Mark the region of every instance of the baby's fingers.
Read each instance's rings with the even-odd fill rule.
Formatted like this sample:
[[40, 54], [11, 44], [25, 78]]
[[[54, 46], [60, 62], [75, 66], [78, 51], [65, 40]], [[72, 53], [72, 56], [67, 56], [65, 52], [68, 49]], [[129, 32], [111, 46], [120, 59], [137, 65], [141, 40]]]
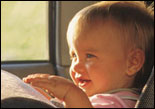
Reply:
[[46, 91], [42, 89], [37, 87], [34, 87], [37, 91], [44, 95], [46, 98], [50, 100], [52, 97], [52, 95], [51, 97], [47, 91], [45, 92]]
[[52, 94], [53, 92], [52, 93], [53, 88], [52, 84], [46, 81], [34, 81], [30, 83], [32, 84], [30, 85], [41, 88], [47, 91], [48, 91], [49, 94], [54, 95]]
[[30, 74], [32, 75], [28, 75], [28, 76], [23, 78], [23, 81], [26, 83], [31, 83], [31, 81], [33, 81], [35, 79], [43, 78], [47, 78], [51, 75], [47, 74]]

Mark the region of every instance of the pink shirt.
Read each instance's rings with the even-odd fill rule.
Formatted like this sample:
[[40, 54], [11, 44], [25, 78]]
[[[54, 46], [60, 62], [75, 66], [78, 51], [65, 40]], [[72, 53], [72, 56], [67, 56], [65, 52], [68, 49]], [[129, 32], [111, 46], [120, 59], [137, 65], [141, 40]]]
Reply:
[[102, 94], [97, 94], [89, 98], [91, 102], [95, 109], [96, 108], [131, 108], [135, 107], [136, 102], [138, 99], [139, 95], [134, 92], [134, 90], [130, 89], [116, 89], [118, 90], [114, 90], [108, 93]]

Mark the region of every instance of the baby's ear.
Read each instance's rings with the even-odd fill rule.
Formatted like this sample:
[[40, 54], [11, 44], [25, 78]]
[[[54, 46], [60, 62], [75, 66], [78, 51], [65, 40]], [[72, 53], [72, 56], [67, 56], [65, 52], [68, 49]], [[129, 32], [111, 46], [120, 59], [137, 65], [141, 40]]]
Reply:
[[143, 50], [139, 49], [133, 49], [135, 50], [130, 50], [128, 54], [127, 66], [128, 68], [127, 74], [130, 76], [132, 76], [136, 74], [136, 72], [138, 72], [142, 67], [144, 63], [145, 59], [145, 55]]

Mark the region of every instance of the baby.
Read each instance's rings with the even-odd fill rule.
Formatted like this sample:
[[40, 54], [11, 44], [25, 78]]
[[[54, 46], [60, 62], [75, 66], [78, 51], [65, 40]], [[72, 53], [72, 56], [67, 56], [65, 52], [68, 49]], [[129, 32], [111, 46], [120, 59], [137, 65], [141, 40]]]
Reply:
[[71, 21], [68, 28], [67, 35], [67, 39], [70, 51], [70, 55], [72, 61], [70, 69], [70, 75], [74, 83], [62, 77], [45, 74], [34, 74], [27, 76], [29, 77], [24, 78], [24, 82], [29, 83], [33, 86], [39, 87], [48, 90], [49, 93], [54, 96], [61, 100], [65, 103], [65, 107], [74, 108], [90, 108], [94, 107], [105, 108], [131, 108], [135, 106], [136, 101], [139, 97], [139, 93], [144, 85], [152, 69], [151, 69], [154, 64], [154, 18], [150, 8], [146, 8], [144, 2], [116, 1], [103, 1], [85, 8], [76, 14]]

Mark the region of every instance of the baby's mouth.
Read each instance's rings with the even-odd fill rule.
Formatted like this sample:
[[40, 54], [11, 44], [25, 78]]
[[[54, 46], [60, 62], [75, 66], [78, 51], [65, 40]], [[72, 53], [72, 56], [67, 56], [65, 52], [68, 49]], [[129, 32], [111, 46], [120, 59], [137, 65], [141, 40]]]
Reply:
[[79, 77], [78, 81], [78, 85], [81, 87], [84, 87], [88, 85], [91, 81], [92, 80], [84, 79], [80, 79]]
[[75, 76], [76, 83], [78, 86], [83, 88], [84, 87], [88, 85], [91, 81], [89, 78], [85, 77], [78, 73], [76, 73]]

